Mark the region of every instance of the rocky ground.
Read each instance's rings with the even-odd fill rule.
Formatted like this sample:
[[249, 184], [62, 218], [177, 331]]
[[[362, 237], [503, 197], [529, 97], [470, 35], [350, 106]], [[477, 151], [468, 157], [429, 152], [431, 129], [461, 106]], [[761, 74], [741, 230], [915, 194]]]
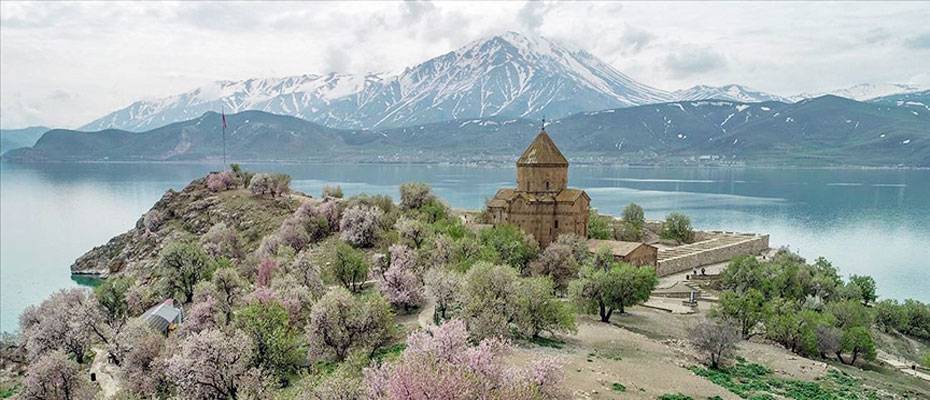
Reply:
[[284, 198], [260, 197], [251, 195], [246, 189], [236, 189], [215, 193], [208, 190], [204, 179], [197, 179], [180, 191], [168, 190], [154, 206], [138, 220], [132, 229], [113, 238], [105, 244], [94, 248], [77, 259], [70, 269], [73, 274], [105, 277], [110, 274], [126, 270], [146, 271], [164, 245], [178, 239], [199, 237], [206, 233], [214, 224], [222, 222], [242, 233], [245, 251], [252, 251], [257, 247], [261, 239], [279, 227], [282, 221], [298, 207], [302, 201], [307, 201], [311, 198], [298, 192]]

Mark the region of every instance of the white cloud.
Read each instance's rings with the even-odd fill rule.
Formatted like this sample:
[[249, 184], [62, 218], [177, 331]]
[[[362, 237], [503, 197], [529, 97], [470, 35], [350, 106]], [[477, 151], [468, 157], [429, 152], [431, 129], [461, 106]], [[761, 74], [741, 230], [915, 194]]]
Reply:
[[907, 82], [930, 85], [930, 49], [926, 21], [930, 20], [930, 8], [920, 3], [621, 3], [408, 2], [322, 2], [48, 3], [1, 2], [0, 7], [0, 126], [11, 127], [39, 124], [76, 127], [138, 99], [171, 95], [212, 81], [331, 72], [395, 72], [484, 36], [510, 30], [539, 34], [582, 47], [643, 83], [670, 90], [701, 84], [739, 83], [782, 95], [822, 91], [864, 82]]

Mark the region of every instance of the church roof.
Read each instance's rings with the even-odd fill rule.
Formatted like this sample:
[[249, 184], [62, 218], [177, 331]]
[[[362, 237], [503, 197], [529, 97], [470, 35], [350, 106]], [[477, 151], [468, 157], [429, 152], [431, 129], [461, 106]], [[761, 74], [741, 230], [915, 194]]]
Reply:
[[504, 188], [498, 190], [494, 197], [487, 202], [487, 207], [505, 207], [511, 203], [518, 197], [520, 197], [529, 202], [537, 202], [550, 203], [554, 202], [563, 203], [573, 203], [582, 197], [587, 197], [587, 195], [583, 190], [571, 188], [564, 189], [556, 194], [548, 193], [537, 193], [520, 191], [510, 188]]
[[639, 242], [631, 242], [611, 240], [605, 240], [589, 239], [587, 242], [587, 246], [590, 252], [596, 253], [601, 247], [607, 247], [610, 251], [612, 255], [616, 256], [625, 257], [641, 246], [652, 246]]
[[568, 161], [563, 155], [546, 132], [542, 130], [517, 161], [517, 165], [568, 165]]

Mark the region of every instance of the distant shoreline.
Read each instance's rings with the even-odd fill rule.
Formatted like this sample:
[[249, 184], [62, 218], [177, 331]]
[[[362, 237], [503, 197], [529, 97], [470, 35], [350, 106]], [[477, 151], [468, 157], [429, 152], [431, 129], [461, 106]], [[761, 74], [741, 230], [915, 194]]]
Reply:
[[[916, 166], [873, 166], [851, 165], [821, 166], [796, 166], [769, 164], [755, 165], [683, 164], [605, 163], [574, 161], [572, 167], [618, 167], [634, 169], [755, 169], [761, 170], [780, 169], [803, 170], [899, 170], [930, 171], [930, 167]], [[313, 160], [228, 160], [227, 164], [271, 164], [294, 165], [412, 165], [472, 167], [476, 168], [489, 167], [513, 167], [513, 162], [482, 160], [466, 162], [434, 161], [335, 161]], [[196, 165], [223, 164], [218, 160], [161, 161], [153, 160], [56, 160], [34, 161], [16, 161], [4, 159], [0, 159], [3, 164], [26, 165], [94, 164], [149, 164], [172, 165]]]

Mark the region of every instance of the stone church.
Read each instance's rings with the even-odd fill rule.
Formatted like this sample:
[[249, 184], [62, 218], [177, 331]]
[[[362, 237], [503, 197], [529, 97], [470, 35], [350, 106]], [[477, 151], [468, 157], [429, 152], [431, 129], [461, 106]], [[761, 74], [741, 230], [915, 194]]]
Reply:
[[568, 188], [568, 162], [543, 128], [517, 161], [517, 187], [500, 189], [486, 205], [493, 224], [514, 224], [530, 234], [544, 247], [554, 240], [561, 234], [574, 233], [586, 239], [589, 214], [590, 198], [583, 190]]

